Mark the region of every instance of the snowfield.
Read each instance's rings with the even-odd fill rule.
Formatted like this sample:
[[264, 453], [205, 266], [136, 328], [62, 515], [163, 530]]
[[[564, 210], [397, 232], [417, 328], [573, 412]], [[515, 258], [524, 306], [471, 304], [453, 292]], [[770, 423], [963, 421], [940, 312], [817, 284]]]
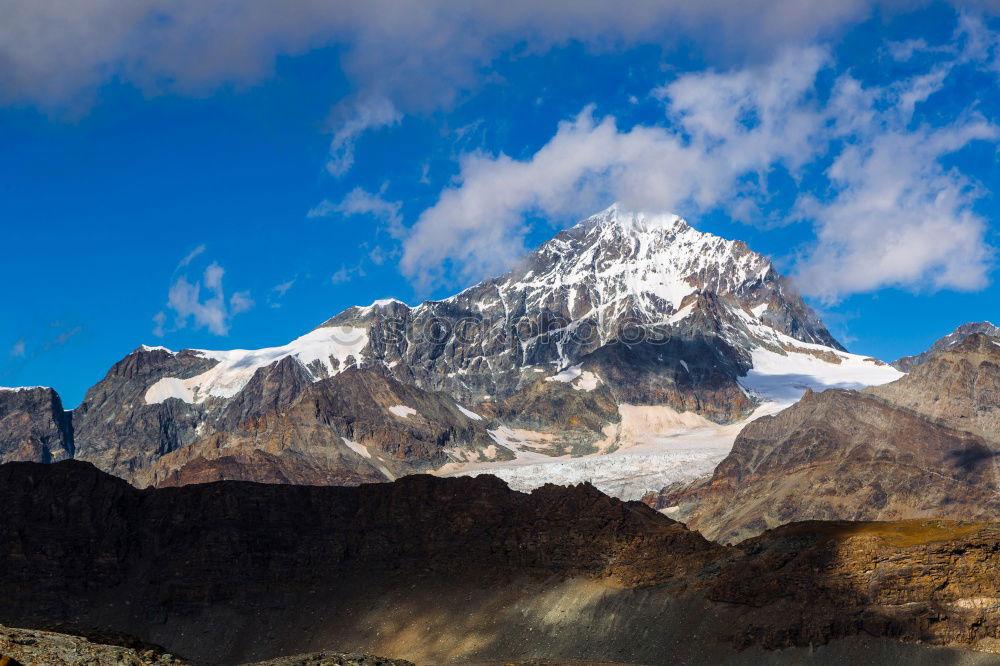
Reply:
[[296, 358], [318, 380], [338, 373], [360, 358], [362, 351], [368, 343], [368, 333], [366, 329], [343, 326], [318, 328], [283, 346], [253, 350], [233, 350], [225, 351], [193, 350], [196, 354], [218, 361], [216, 365], [202, 374], [186, 379], [167, 377], [159, 380], [148, 389], [144, 397], [146, 404], [160, 403], [169, 398], [176, 398], [189, 403], [199, 403], [211, 397], [232, 398], [244, 388], [257, 370], [288, 357]]
[[[729, 452], [738, 434], [747, 423], [760, 417], [777, 413], [797, 401], [807, 389], [821, 391], [830, 388], [855, 389], [894, 381], [904, 374], [872, 359], [794, 340], [795, 346], [808, 351], [832, 354], [840, 363], [823, 360], [809, 353], [788, 352], [786, 356], [763, 348], [753, 351], [754, 368], [740, 381], [743, 388], [763, 401], [746, 421], [726, 425], [715, 424], [693, 413], [679, 413], [666, 406], [620, 405], [621, 424], [606, 430], [608, 437], [597, 444], [602, 452], [580, 457], [553, 457], [542, 453], [549, 435], [501, 428], [490, 432], [494, 439], [518, 455], [514, 461], [453, 463], [437, 471], [445, 476], [492, 474], [502, 479], [515, 490], [528, 491], [548, 483], [566, 485], [589, 482], [603, 492], [624, 500], [635, 500], [672, 483], [692, 480], [710, 473]], [[605, 454], [615, 443], [619, 447]]]

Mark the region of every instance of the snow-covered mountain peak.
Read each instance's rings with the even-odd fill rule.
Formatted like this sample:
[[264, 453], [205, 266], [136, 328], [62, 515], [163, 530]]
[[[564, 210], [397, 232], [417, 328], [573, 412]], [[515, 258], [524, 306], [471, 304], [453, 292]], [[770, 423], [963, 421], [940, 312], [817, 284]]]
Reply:
[[616, 282], [632, 295], [641, 298], [657, 296], [675, 311], [681, 307], [681, 300], [695, 291], [735, 292], [749, 283], [760, 281], [772, 270], [771, 261], [751, 251], [741, 241], [731, 241], [694, 229], [677, 215], [626, 210], [616, 204], [582, 221], [544, 244], [507, 277], [507, 282], [546, 283], [551, 286], [592, 279], [596, 283]]
[[[527, 256], [518, 267], [504, 276], [469, 289], [459, 296], [469, 298], [499, 289], [506, 301], [524, 302], [529, 310], [547, 309], [571, 320], [594, 317], [607, 335], [615, 334], [623, 316], [650, 325], [672, 324], [691, 313], [692, 298], [708, 293], [733, 301], [732, 306], [763, 316], [767, 310], [784, 311], [782, 301], [791, 300], [793, 310], [802, 310], [807, 319], [811, 314], [794, 294], [784, 294], [782, 280], [766, 257], [753, 252], [741, 241], [732, 241], [694, 229], [676, 214], [630, 211], [614, 205], [562, 232]], [[804, 328], [811, 329], [803, 341], [829, 344], [832, 340], [817, 321]], [[797, 338], [798, 330], [780, 329]]]
[[188, 354], [215, 364], [185, 378], [170, 377], [146, 396], [149, 403], [176, 397], [188, 402], [232, 397], [246, 386], [256, 371], [291, 356], [314, 381], [334, 376], [348, 367], [373, 368], [424, 388], [446, 392], [471, 403], [506, 398], [549, 368], [560, 370], [583, 362], [593, 354], [620, 354], [622, 340], [634, 343], [636, 330], [647, 339], [673, 340], [670, 354], [685, 354], [684, 364], [664, 353], [664, 344], [648, 351], [657, 367], [684, 369], [679, 382], [697, 381], [687, 376], [697, 346], [706, 369], [721, 361], [733, 377], [744, 374], [752, 365], [752, 350], [765, 348], [779, 355], [800, 344], [842, 349], [811, 310], [774, 269], [769, 259], [750, 250], [746, 245], [694, 229], [677, 215], [625, 210], [617, 204], [555, 235], [505, 275], [483, 281], [447, 299], [429, 301], [413, 307], [392, 298], [349, 308], [302, 337], [282, 347], [225, 352], [193, 350]]
[[606, 229], [616, 227], [628, 233], [640, 233], [654, 231], [682, 231], [691, 227], [681, 217], [673, 213], [640, 211], [624, 208], [616, 202], [606, 209], [592, 216], [580, 221], [576, 226], [581, 227]]

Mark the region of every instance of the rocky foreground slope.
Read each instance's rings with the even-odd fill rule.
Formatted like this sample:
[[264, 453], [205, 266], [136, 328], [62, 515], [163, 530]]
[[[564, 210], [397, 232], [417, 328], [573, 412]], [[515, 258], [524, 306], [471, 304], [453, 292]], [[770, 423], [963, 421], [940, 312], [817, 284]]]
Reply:
[[[127, 634], [198, 662], [235, 663], [319, 650], [366, 651], [428, 663], [546, 658], [635, 663], [744, 663], [748, 659], [792, 664], [813, 646], [824, 645], [829, 664], [849, 657], [863, 641], [867, 655], [884, 654], [886, 663], [935, 663], [943, 654], [896, 642], [1000, 650], [1000, 525], [992, 522], [806, 523], [787, 526], [735, 547], [718, 546], [640, 503], [622, 503], [587, 486], [542, 488], [529, 495], [512, 491], [492, 477], [444, 479], [422, 476], [354, 488], [220, 483], [141, 491], [80, 461], [49, 464], [12, 463], [0, 466], [0, 624], [26, 627], [86, 627]], [[772, 652], [799, 645], [801, 652]]]
[[[554, 456], [606, 453], [635, 443], [636, 424], [623, 423], [636, 407], [657, 407], [667, 416], [685, 412], [717, 425], [743, 420], [777, 387], [797, 398], [815, 374], [819, 385], [862, 386], [894, 379], [899, 372], [872, 359], [847, 354], [769, 260], [742, 244], [697, 231], [676, 216], [639, 213], [612, 207], [553, 237], [508, 274], [479, 283], [450, 298], [409, 306], [392, 299], [346, 310], [287, 345], [257, 350], [172, 350], [142, 346], [115, 365], [69, 416], [41, 404], [22, 404], [0, 391], [0, 417], [25, 422], [55, 421], [73, 444], [26, 443], [19, 430], [0, 430], [0, 460], [80, 458], [138, 485], [171, 485], [226, 479], [318, 484], [355, 484], [440, 468], [446, 464], [489, 464], [533, 455]], [[531, 432], [530, 446], [502, 435], [513, 430]], [[761, 388], [747, 377], [756, 372], [765, 374]]]
[[[145, 645], [128, 636], [90, 633], [86, 635], [69, 634], [60, 632], [13, 628], [0, 625], [0, 666], [197, 666], [193, 662], [168, 652], [159, 646]], [[399, 659], [390, 659], [358, 653], [340, 653], [326, 651], [315, 653], [298, 655], [244, 665], [249, 666], [414, 666], [410, 661]]]
[[646, 500], [656, 508], [668, 508], [674, 516], [713, 539], [732, 542], [787, 522], [806, 520], [893, 520], [923, 517], [989, 520], [1000, 514], [1000, 343], [989, 336], [976, 332], [930, 356], [900, 380], [861, 391], [830, 390], [820, 393], [807, 393], [796, 405], [778, 414], [752, 422], [740, 433], [729, 456], [720, 463], [711, 478], [685, 487], [668, 489]]

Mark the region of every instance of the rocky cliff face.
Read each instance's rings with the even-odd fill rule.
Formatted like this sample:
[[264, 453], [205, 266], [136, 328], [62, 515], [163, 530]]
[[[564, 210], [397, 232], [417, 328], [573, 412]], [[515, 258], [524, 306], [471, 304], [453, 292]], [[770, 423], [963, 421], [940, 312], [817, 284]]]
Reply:
[[715, 601], [744, 605], [754, 609], [734, 636], [745, 645], [760, 641], [772, 647], [822, 643], [835, 636], [856, 631], [933, 644], [952, 644], [957, 640], [992, 651], [998, 651], [997, 629], [1000, 607], [1000, 579], [986, 568], [999, 557], [1000, 528], [996, 522], [912, 520], [893, 522], [808, 522], [786, 525], [738, 545], [741, 557], [721, 570], [708, 595]]
[[70, 414], [64, 411], [59, 396], [53, 389], [45, 387], [23, 387], [14, 389], [0, 388], [0, 462], [13, 461], [54, 462], [74, 457], [73, 431]]
[[990, 518], [1000, 507], [1000, 479], [996, 462], [1000, 449], [1000, 345], [986, 335], [974, 334], [927, 359], [910, 374], [894, 382], [859, 392], [834, 390], [807, 394], [796, 405], [774, 416], [754, 421], [741, 431], [729, 456], [718, 465], [710, 480], [688, 487], [669, 489], [648, 501], [659, 508], [674, 507], [672, 514], [711, 538], [732, 542], [787, 522], [811, 519], [834, 520], [888, 520], [929, 516], [961, 519]]
[[727, 663], [795, 661], [801, 654], [761, 654], [760, 648], [806, 647], [860, 634], [984, 649], [1000, 645], [1000, 581], [993, 573], [1000, 564], [1000, 531], [995, 523], [944, 522], [800, 524], [783, 528], [735, 548], [716, 545], [641, 504], [616, 501], [587, 486], [543, 488], [531, 494], [515, 493], [492, 477], [447, 479], [415, 475], [393, 483], [344, 488], [265, 485], [230, 482], [140, 491], [85, 464], [69, 461], [53, 465], [11, 463], [0, 469], [0, 577], [0, 622], [17, 626], [88, 626], [132, 635], [198, 661], [229, 663], [332, 648], [406, 656], [420, 663], [472, 660], [515, 660], [543, 656], [590, 662], [664, 663], [676, 658]]
[[[460, 407], [448, 396], [427, 392], [378, 373], [354, 368], [315, 383], [296, 380], [297, 390], [291, 400], [247, 401], [243, 392], [225, 408], [211, 435], [164, 455], [131, 476], [138, 485], [179, 485], [228, 479], [277, 483], [295, 483], [315, 485], [348, 485], [385, 480], [438, 467], [457, 454], [472, 459], [495, 459], [500, 455], [479, 416]], [[269, 383], [273, 374], [286, 374], [281, 368], [302, 369], [288, 359], [251, 380], [252, 395], [262, 393], [277, 396], [282, 391]], [[252, 386], [260, 379], [263, 386]]]
[[[384, 372], [360, 371], [354, 363], [326, 379], [317, 380], [298, 357], [276, 354], [276, 360], [251, 366], [245, 381], [232, 391], [201, 389], [202, 376], [214, 374], [221, 376], [235, 364], [249, 363], [244, 357], [237, 361], [192, 350], [173, 352], [160, 348], [141, 347], [112, 368], [106, 377], [89, 391], [74, 415], [75, 456], [136, 484], [173, 484], [228, 479], [292, 483], [351, 484], [387, 479], [442, 464], [451, 450], [461, 450], [467, 458], [475, 459], [492, 443], [479, 416], [463, 410], [450, 398], [403, 384]], [[215, 388], [230, 380], [224, 376]]]
[[87, 391], [84, 400], [73, 412], [74, 440], [81, 442], [75, 457], [91, 462], [110, 473], [125, 477], [148, 465], [160, 456], [197, 440], [203, 409], [182, 401], [149, 402], [144, 398], [149, 386], [165, 375], [183, 378], [198, 375], [215, 365], [214, 361], [191, 351], [175, 353], [163, 349], [143, 346], [139, 348], [111, 368], [103, 379]]

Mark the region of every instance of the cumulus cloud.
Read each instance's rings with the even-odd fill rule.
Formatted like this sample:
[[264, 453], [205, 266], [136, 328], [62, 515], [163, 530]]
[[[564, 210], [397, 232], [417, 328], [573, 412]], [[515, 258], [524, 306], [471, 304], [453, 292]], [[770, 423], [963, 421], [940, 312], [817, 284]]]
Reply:
[[821, 202], [809, 195], [800, 200], [800, 213], [815, 223], [817, 237], [799, 263], [798, 279], [803, 291], [833, 302], [843, 295], [891, 286], [928, 290], [946, 288], [969, 290], [985, 287], [993, 251], [986, 241], [987, 221], [973, 212], [972, 205], [978, 193], [975, 185], [958, 171], [945, 169], [939, 160], [976, 140], [996, 140], [1000, 135], [996, 126], [975, 118], [937, 131], [926, 127], [908, 133], [889, 131], [844, 148], [827, 172], [837, 193], [831, 201]]
[[613, 118], [596, 118], [590, 108], [559, 126], [553, 138], [527, 160], [475, 153], [462, 157], [456, 185], [443, 191], [437, 203], [419, 216], [404, 244], [401, 270], [423, 289], [447, 281], [465, 282], [501, 271], [523, 252], [527, 217], [537, 215], [563, 220], [588, 213], [615, 199], [629, 208], [676, 211], [691, 217], [718, 209], [747, 222], [770, 223], [760, 210], [771, 194], [767, 180], [780, 169], [805, 187], [805, 173], [829, 162], [824, 179], [810, 178], [817, 191], [804, 191], [791, 214], [816, 226], [816, 241], [803, 248], [796, 268], [806, 292], [829, 300], [886, 286], [970, 289], [984, 285], [992, 252], [985, 240], [985, 222], [971, 210], [978, 191], [968, 177], [943, 167], [940, 160], [976, 140], [996, 141], [998, 128], [974, 115], [964, 115], [943, 126], [911, 128], [914, 109], [939, 89], [948, 73], [947, 65], [888, 87], [866, 89], [848, 75], [840, 75], [828, 97], [819, 95], [817, 81], [829, 70], [830, 58], [822, 49], [808, 48], [789, 50], [769, 64], [728, 71], [686, 74], [655, 92], [666, 104], [667, 124], [619, 130]]
[[[223, 336], [228, 334], [232, 318], [252, 308], [254, 303], [248, 291], [234, 292], [227, 301], [223, 285], [224, 270], [218, 263], [214, 262], [205, 269], [201, 280], [192, 283], [185, 274], [180, 276], [171, 286], [168, 292], [167, 310], [173, 314], [173, 331], [192, 325], [196, 329], [205, 328], [215, 335]], [[163, 336], [168, 316], [164, 310], [154, 316], [154, 335]]]
[[[739, 57], [763, 59], [788, 47], [804, 45], [873, 16], [929, 4], [931, 0], [664, 0], [656, 3], [645, 0], [561, 0], [472, 3], [461, 0], [371, 0], [359, 4], [321, 0], [289, 0], [280, 3], [233, 0], [87, 0], [7, 0], [0, 28], [0, 101], [37, 104], [48, 109], [85, 108], [101, 85], [113, 79], [133, 85], [150, 95], [163, 93], [200, 94], [221, 86], [248, 85], [272, 75], [277, 57], [302, 53], [321, 46], [339, 46], [340, 68], [350, 84], [350, 94], [334, 109], [327, 172], [339, 178], [353, 166], [355, 142], [364, 131], [398, 124], [404, 113], [425, 112], [447, 105], [483, 80], [493, 60], [502, 52], [535, 53], [576, 40], [592, 50], [615, 49], [648, 42], [670, 48], [679, 44], [701, 43], [708, 58], [723, 61]], [[993, 11], [991, 1], [954, 0], [955, 4]]]
[[[404, 244], [401, 270], [424, 289], [449, 278], [466, 281], [499, 272], [524, 251], [526, 213], [564, 219], [583, 215], [616, 200], [629, 208], [694, 212], [722, 206], [738, 217], [750, 217], [757, 206], [754, 199], [766, 196], [766, 173], [777, 163], [795, 169], [816, 154], [825, 117], [810, 98], [817, 74], [829, 56], [821, 49], [809, 48], [787, 52], [772, 63], [731, 72], [687, 75], [654, 92], [666, 101], [674, 126], [637, 126], [621, 132], [613, 118], [596, 118], [589, 107], [573, 119], [560, 124], [554, 137], [526, 161], [474, 152], [462, 158], [458, 186], [445, 190], [436, 204], [421, 214]], [[745, 179], [748, 172], [760, 176], [753, 184]]]

